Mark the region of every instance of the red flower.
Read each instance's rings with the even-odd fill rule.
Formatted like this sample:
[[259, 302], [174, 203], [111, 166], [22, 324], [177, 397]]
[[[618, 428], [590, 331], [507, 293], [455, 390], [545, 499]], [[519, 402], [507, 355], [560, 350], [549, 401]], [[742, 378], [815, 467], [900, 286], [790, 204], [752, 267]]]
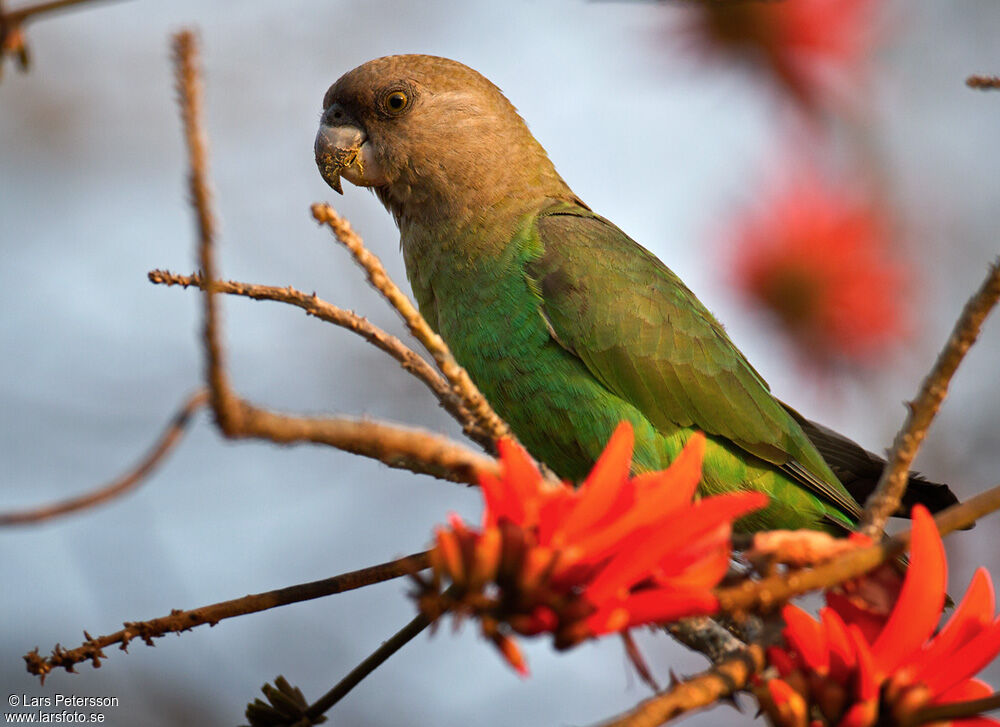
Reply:
[[[992, 694], [991, 687], [972, 677], [1000, 654], [1000, 617], [995, 616], [993, 587], [987, 571], [978, 569], [963, 599], [945, 626], [934, 636], [944, 603], [947, 571], [944, 548], [932, 517], [922, 505], [913, 509], [912, 559], [896, 605], [874, 638], [867, 637], [859, 626], [830, 607], [821, 609], [819, 623], [799, 607], [790, 604], [784, 608], [786, 649], [771, 649], [771, 662], [781, 677], [770, 682], [760, 696], [775, 725], [805, 725], [811, 707], [825, 718], [825, 723], [851, 727], [897, 724], [924, 707], [981, 698]], [[954, 724], [1000, 725], [984, 717], [952, 720]]]
[[[625, 421], [617, 429], [585, 482], [577, 490], [568, 484], [546, 481], [523, 448], [507, 439], [499, 443], [503, 476], [480, 475], [485, 507], [482, 528], [470, 528], [453, 514], [448, 528], [438, 528], [431, 556], [435, 582], [421, 581], [420, 606], [429, 615], [446, 610], [479, 618], [485, 635], [494, 640], [511, 663], [522, 672], [525, 666], [509, 634], [553, 633], [557, 648], [567, 648], [585, 639], [649, 623], [660, 623], [714, 611], [718, 604], [711, 591], [728, 569], [732, 520], [767, 504], [767, 497], [758, 493], [732, 494], [692, 501], [700, 476], [705, 436], [696, 434], [668, 470], [629, 477], [633, 440], [632, 427]], [[439, 584], [446, 577], [452, 585], [442, 592]]]
[[799, 174], [787, 188], [740, 221], [736, 229], [733, 277], [736, 288], [752, 301], [771, 312], [808, 360], [818, 363], [869, 362], [903, 334], [903, 314], [899, 298], [904, 279], [902, 267], [889, 261], [886, 225], [874, 209], [843, 192], [832, 191], [813, 174]]
[[754, 64], [763, 69], [804, 108], [812, 111], [830, 96], [843, 96], [862, 74], [865, 57], [870, 50], [877, 3], [871, 0], [711, 0], [696, 3], [698, 16], [691, 30], [705, 47]]

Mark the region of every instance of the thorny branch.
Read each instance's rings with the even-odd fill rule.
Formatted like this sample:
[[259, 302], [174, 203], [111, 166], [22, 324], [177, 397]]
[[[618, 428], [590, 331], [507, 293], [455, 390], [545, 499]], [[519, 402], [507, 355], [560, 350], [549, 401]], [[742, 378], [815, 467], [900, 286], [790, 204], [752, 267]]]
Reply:
[[194, 414], [207, 403], [207, 395], [203, 390], [190, 397], [176, 413], [159, 439], [147, 456], [131, 471], [112, 482], [89, 493], [28, 510], [0, 513], [0, 526], [20, 525], [37, 523], [56, 517], [96, 506], [116, 498], [136, 488], [165, 458], [181, 438]]
[[96, 668], [106, 656], [102, 649], [118, 642], [125, 651], [133, 638], [140, 638], [148, 645], [153, 645], [153, 639], [169, 633], [179, 633], [204, 624], [213, 626], [222, 620], [344, 592], [414, 573], [428, 567], [428, 553], [421, 552], [388, 562], [312, 582], [246, 596], [189, 610], [172, 610], [170, 615], [146, 621], [126, 622], [123, 629], [108, 635], [93, 638], [85, 632], [86, 641], [79, 647], [67, 651], [57, 644], [48, 657], [41, 657], [37, 648], [24, 656], [29, 672], [43, 678], [54, 669], [60, 667], [72, 672], [75, 664], [90, 660]]
[[749, 681], [765, 664], [764, 650], [758, 644], [752, 644], [740, 653], [690, 679], [674, 683], [668, 690], [645, 701], [629, 712], [601, 724], [601, 727], [654, 727], [683, 714], [712, 705], [731, 696], [745, 687]]
[[909, 412], [903, 426], [895, 438], [888, 464], [882, 474], [875, 490], [868, 499], [858, 530], [869, 537], [878, 538], [881, 534], [886, 521], [897, 509], [905, 491], [910, 467], [931, 423], [947, 393], [949, 383], [968, 350], [977, 339], [983, 323], [1000, 298], [1000, 260], [992, 264], [984, 281], [965, 305], [944, 347], [930, 372], [924, 380], [917, 397], [908, 404]]

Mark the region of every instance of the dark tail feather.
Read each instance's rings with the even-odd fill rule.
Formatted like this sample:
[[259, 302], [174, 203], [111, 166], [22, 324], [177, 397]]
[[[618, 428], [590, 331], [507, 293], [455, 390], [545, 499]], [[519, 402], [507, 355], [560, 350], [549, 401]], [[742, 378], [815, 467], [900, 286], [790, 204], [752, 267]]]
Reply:
[[[795, 418], [847, 490], [862, 505], [875, 488], [887, 460], [868, 451], [850, 439], [824, 426], [808, 420], [786, 406], [790, 414]], [[908, 517], [913, 504], [922, 503], [932, 512], [937, 512], [957, 503], [958, 499], [947, 485], [931, 482], [917, 473], [911, 472], [907, 488], [900, 507], [894, 515], [901, 517]]]

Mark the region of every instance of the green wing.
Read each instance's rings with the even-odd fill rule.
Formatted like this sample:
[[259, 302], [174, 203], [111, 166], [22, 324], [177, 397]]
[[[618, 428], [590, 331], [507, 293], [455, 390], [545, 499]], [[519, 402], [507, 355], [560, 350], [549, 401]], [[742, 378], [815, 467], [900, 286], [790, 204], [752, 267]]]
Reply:
[[538, 248], [526, 271], [541, 300], [541, 310], [553, 339], [580, 359], [603, 385], [638, 408], [658, 429], [666, 433], [690, 426], [731, 441], [744, 451], [770, 463], [841, 510], [856, 517], [861, 512], [794, 419], [771, 394], [765, 382], [733, 344], [724, 329], [674, 273], [608, 221], [576, 205], [557, 203], [540, 213], [536, 223]]

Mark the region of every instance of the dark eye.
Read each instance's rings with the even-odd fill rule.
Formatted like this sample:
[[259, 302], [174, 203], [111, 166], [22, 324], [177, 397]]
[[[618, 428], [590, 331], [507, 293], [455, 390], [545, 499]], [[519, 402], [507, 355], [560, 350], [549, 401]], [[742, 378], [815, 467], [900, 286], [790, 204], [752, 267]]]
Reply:
[[405, 110], [408, 106], [410, 101], [409, 97], [406, 92], [399, 90], [395, 90], [388, 94], [384, 100], [384, 106], [387, 112], [394, 114], [398, 114]]

